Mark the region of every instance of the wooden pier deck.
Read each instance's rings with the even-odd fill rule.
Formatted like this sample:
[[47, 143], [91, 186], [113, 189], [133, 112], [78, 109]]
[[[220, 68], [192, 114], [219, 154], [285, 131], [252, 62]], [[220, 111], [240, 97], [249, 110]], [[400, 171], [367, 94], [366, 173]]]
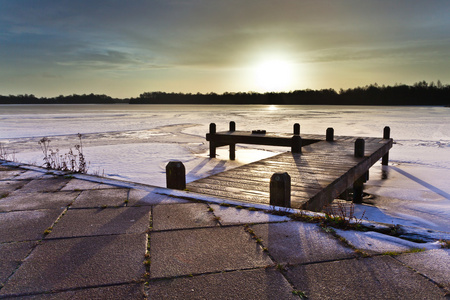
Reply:
[[[355, 157], [355, 143], [356, 137], [342, 136], [336, 136], [333, 141], [326, 141], [325, 135], [311, 135], [301, 134], [302, 144], [301, 153], [287, 152], [198, 180], [187, 184], [187, 189], [194, 192], [246, 202], [265, 204], [270, 204], [270, 184], [271, 176], [277, 172], [287, 172], [291, 178], [291, 207], [317, 211], [322, 209], [324, 205], [331, 203], [338, 196], [367, 174], [370, 167], [387, 154], [393, 143], [391, 138], [363, 138], [365, 142], [364, 157]], [[214, 133], [222, 137], [221, 143], [217, 138], [215, 146], [222, 146], [237, 143], [249, 143], [249, 138], [245, 139], [246, 134], [248, 138], [252, 133], [230, 132]], [[284, 138], [286, 145], [282, 144], [278, 141], [274, 144], [287, 146], [291, 145], [292, 134], [263, 134], [266, 138], [271, 136]], [[258, 137], [253, 134], [253, 141], [258, 144]], [[227, 140], [233, 135], [239, 139]]]

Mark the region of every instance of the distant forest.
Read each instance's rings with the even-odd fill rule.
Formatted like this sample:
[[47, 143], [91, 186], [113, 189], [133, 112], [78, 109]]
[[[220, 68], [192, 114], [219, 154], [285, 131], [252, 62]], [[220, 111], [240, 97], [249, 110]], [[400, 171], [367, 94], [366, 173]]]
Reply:
[[289, 105], [406, 105], [429, 105], [446, 106], [450, 105], [450, 85], [443, 85], [439, 80], [438, 83], [422, 81], [411, 85], [397, 84], [393, 86], [381, 86], [374, 84], [366, 86], [337, 91], [333, 89], [310, 90], [310, 89], [287, 92], [270, 92], [266, 93], [246, 92], [216, 94], [216, 93], [201, 94], [154, 92], [145, 92], [137, 98], [118, 99], [103, 95], [92, 94], [61, 96], [50, 98], [38, 98], [33, 95], [0, 96], [0, 104], [111, 104], [116, 103], [145, 104], [252, 104]]

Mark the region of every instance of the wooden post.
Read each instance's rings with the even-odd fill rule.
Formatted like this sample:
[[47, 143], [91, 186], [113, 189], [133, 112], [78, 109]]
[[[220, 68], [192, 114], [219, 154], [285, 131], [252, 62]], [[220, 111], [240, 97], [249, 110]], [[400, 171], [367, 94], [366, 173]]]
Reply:
[[299, 123], [295, 123], [293, 127], [294, 135], [300, 135], [300, 125]]
[[[229, 159], [231, 160], [235, 160], [236, 144], [230, 144], [229, 147]], [[229, 126], [229, 131], [232, 132], [236, 131], [236, 123], [234, 121], [230, 121]]]
[[331, 128], [327, 128], [326, 133], [326, 141], [332, 142], [333, 140], [334, 142], [334, 129], [330, 127]]
[[235, 160], [236, 154], [235, 155], [236, 149], [236, 144], [232, 143], [234, 144], [230, 144], [229, 147], [229, 159], [231, 160]]
[[236, 131], [236, 123], [234, 121], [230, 121], [229, 126], [229, 131], [233, 132]]
[[287, 207], [291, 207], [291, 178], [287, 172], [277, 172], [272, 175], [270, 182], [270, 205], [276, 206]]
[[[383, 135], [383, 139], [389, 139], [390, 137], [390, 127], [386, 126], [387, 127], [384, 127]], [[382, 158], [382, 165], [388, 165], [389, 157], [389, 152], [387, 152]]]
[[389, 139], [390, 137], [390, 128], [389, 126], [385, 126], [383, 132], [383, 139]]
[[294, 135], [292, 138], [291, 152], [294, 153], [301, 153], [301, 146], [302, 142], [301, 141], [301, 137], [298, 135]]
[[[362, 203], [363, 195], [363, 186], [369, 173], [365, 173], [355, 181], [353, 185], [353, 202], [356, 203]], [[360, 158], [364, 157], [365, 147], [365, 143], [364, 139], [360, 138], [358, 138], [355, 142], [354, 156]]]
[[360, 138], [359, 138], [357, 139], [356, 139], [355, 143], [354, 156], [357, 157], [361, 158], [364, 157], [365, 147], [365, 143], [364, 139]]
[[363, 195], [363, 188], [366, 177], [366, 174], [365, 174], [359, 178], [354, 182], [353, 187], [353, 203], [362, 203]]
[[170, 161], [166, 166], [166, 184], [167, 188], [173, 189], [182, 190], [186, 189], [186, 181], [185, 168], [182, 162], [180, 161]]
[[[216, 149], [215, 142], [212, 141], [211, 140], [209, 144], [210, 148], [210, 158], [215, 158], [216, 156]], [[216, 132], [216, 124], [214, 123], [210, 123], [209, 131], [210, 135], [214, 135]]]

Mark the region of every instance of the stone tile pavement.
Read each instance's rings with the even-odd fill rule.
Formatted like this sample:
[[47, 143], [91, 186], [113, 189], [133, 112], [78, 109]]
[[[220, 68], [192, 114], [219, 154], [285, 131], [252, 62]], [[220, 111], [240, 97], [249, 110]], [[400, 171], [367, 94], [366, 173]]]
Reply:
[[448, 299], [450, 287], [450, 249], [438, 249], [409, 254], [408, 248], [400, 255], [382, 255], [382, 251], [395, 247], [388, 243], [366, 251], [367, 255], [350, 246], [359, 237], [352, 234], [352, 239], [347, 242], [321, 229], [317, 224], [295, 221], [286, 216], [274, 215], [263, 211], [202, 201], [194, 194], [185, 192], [186, 197], [172, 197], [161, 192], [170, 194], [170, 190], [109, 180], [105, 182], [99, 177], [53, 175], [34, 168], [14, 167], [3, 164], [0, 168], [0, 298], [13, 299], [284, 299], [393, 299]]

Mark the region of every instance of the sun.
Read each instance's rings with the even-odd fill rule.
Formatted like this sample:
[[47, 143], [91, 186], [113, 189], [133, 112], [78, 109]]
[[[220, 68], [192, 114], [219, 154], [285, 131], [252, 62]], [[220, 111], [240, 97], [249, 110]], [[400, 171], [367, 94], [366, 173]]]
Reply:
[[276, 91], [285, 91], [292, 84], [293, 74], [293, 65], [287, 61], [278, 59], [273, 59], [264, 61], [256, 65], [254, 69], [254, 73], [255, 82], [259, 89], [267, 92]]

